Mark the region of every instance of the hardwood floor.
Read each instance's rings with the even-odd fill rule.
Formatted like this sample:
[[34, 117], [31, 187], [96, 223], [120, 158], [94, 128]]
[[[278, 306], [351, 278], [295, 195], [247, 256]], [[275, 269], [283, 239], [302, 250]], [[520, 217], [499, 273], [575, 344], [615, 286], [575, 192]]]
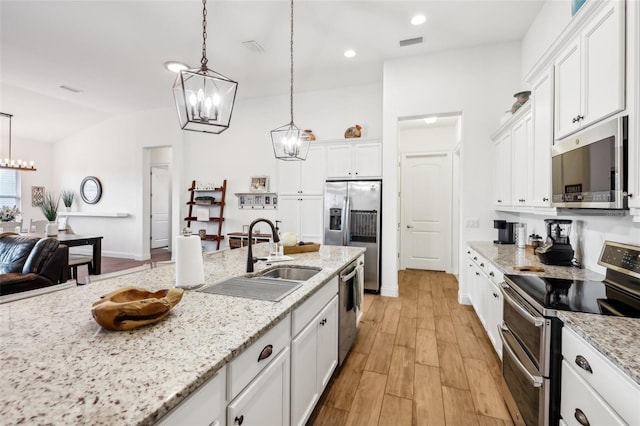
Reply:
[[[138, 261], [130, 259], [101, 256], [101, 263], [102, 274], [119, 271], [142, 265], [146, 263], [171, 260], [171, 252], [166, 248], [151, 249], [151, 259], [143, 261]], [[78, 267], [78, 283], [81, 284], [86, 283], [86, 278], [88, 274], [88, 268], [86, 265]]]
[[333, 379], [308, 424], [317, 426], [368, 425], [512, 425], [500, 388], [500, 361], [472, 307], [457, 304], [457, 280], [451, 275], [439, 272], [408, 270], [399, 272], [399, 298], [391, 298], [366, 294], [363, 303], [363, 315], [357, 340], [340, 371]]

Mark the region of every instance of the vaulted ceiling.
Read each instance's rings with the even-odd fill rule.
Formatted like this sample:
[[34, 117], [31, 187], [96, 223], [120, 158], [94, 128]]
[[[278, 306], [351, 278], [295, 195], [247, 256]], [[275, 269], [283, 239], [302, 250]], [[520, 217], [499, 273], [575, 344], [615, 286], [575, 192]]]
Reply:
[[[14, 134], [17, 138], [54, 142], [116, 114], [174, 106], [171, 88], [175, 75], [164, 68], [165, 61], [177, 60], [195, 67], [200, 63], [202, 38], [202, 2], [192, 0], [126, 0], [114, 1], [0, 0], [0, 111], [14, 114]], [[295, 0], [295, 92], [381, 82], [384, 61], [432, 52], [521, 39], [541, 7], [543, 0], [531, 0], [361, 1]], [[289, 0], [229, 1], [208, 0], [208, 54], [209, 67], [239, 82], [238, 98], [248, 98], [289, 93]], [[247, 49], [242, 42], [254, 40], [265, 50], [258, 53]], [[419, 26], [411, 25], [410, 20], [417, 12], [426, 15], [426, 22]], [[400, 40], [423, 37], [424, 43], [400, 47]], [[356, 50], [356, 57], [346, 59], [343, 54], [346, 49]], [[79, 89], [82, 93], [74, 93], [59, 86]]]

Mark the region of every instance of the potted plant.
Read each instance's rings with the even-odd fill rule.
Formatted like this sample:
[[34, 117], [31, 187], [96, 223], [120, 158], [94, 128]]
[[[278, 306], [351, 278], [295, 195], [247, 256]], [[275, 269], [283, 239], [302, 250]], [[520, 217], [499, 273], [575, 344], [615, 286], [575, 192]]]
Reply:
[[61, 193], [61, 197], [67, 211], [70, 211], [70, 209], [72, 205], [74, 197], [74, 192], [71, 190], [62, 190]]
[[45, 191], [42, 203], [40, 207], [45, 217], [49, 222], [46, 226], [46, 236], [56, 236], [58, 232], [56, 220], [59, 203], [59, 197], [53, 195], [51, 192]]

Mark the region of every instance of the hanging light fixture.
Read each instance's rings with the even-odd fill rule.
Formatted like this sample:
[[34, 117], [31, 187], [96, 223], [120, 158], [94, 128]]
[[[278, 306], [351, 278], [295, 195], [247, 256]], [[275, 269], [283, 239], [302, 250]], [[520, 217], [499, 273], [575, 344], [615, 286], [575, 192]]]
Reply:
[[291, 14], [290, 33], [290, 123], [287, 124], [271, 131], [271, 136], [275, 157], [278, 159], [287, 161], [300, 160], [305, 160], [308, 152], [310, 139], [309, 136], [294, 124], [293, 113], [293, 31], [294, 26], [293, 0], [291, 0], [290, 5]]
[[[7, 169], [23, 171], [36, 171], [33, 160], [29, 162], [20, 160], [13, 160], [11, 155], [12, 133], [11, 135], [12, 130], [11, 125], [12, 115], [10, 114], [0, 112], [0, 115], [3, 119], [1, 129], [2, 127], [2, 134], [4, 139], [5, 129], [5, 124], [7, 124], [8, 134], [7, 141], [8, 139], [8, 157], [2, 158], [2, 152], [0, 152], [0, 169]], [[4, 121], [5, 118], [9, 120]]]
[[202, 23], [203, 33], [201, 67], [180, 71], [174, 83], [173, 88], [180, 125], [183, 130], [187, 130], [218, 134], [228, 129], [234, 104], [238, 83], [212, 70], [207, 67], [206, 47], [207, 31], [207, 18], [206, 0], [203, 0], [203, 19]]

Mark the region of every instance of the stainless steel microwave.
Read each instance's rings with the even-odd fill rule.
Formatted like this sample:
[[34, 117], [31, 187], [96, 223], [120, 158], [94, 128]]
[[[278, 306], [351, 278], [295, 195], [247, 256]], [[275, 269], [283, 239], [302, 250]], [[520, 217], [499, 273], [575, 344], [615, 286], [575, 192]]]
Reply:
[[553, 207], [603, 209], [627, 209], [628, 164], [628, 116], [622, 116], [597, 124], [557, 142], [552, 148], [552, 203]]

